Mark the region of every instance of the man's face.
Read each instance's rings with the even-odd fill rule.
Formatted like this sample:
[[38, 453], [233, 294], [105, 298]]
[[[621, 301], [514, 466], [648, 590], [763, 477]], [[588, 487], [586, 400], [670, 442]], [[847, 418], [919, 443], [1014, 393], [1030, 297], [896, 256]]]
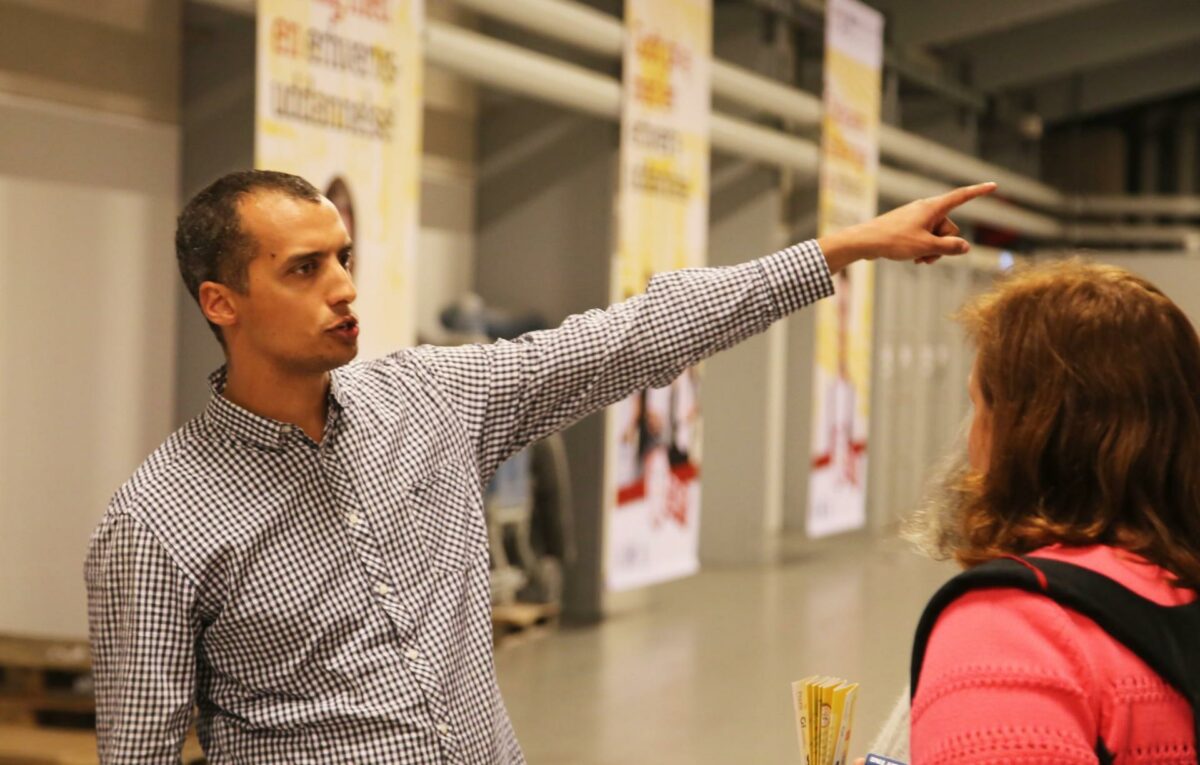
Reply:
[[249, 263], [246, 294], [233, 294], [238, 320], [225, 332], [231, 351], [253, 355], [288, 372], [302, 374], [323, 373], [351, 361], [357, 353], [358, 322], [350, 307], [357, 295], [351, 276], [351, 242], [336, 208], [324, 197], [317, 203], [270, 191], [246, 195], [239, 204], [240, 226], [253, 242], [254, 254]]

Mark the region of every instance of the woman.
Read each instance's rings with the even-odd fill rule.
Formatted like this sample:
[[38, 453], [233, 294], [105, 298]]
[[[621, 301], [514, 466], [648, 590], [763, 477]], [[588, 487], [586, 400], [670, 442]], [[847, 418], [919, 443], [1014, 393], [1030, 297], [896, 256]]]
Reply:
[[[1074, 260], [1022, 271], [964, 308], [961, 317], [978, 349], [969, 385], [974, 408], [964, 469], [953, 473], [946, 494], [955, 500], [924, 519], [925, 536], [934, 552], [970, 568], [1007, 555], [1064, 561], [1104, 575], [1159, 606], [1194, 604], [1200, 581], [1200, 343], [1195, 330], [1177, 306], [1152, 284], [1124, 270]], [[1095, 622], [1039, 593], [994, 587], [966, 592], [940, 611], [929, 634], [912, 704], [911, 765], [950, 763], [1197, 763], [1192, 707], [1182, 695]]]

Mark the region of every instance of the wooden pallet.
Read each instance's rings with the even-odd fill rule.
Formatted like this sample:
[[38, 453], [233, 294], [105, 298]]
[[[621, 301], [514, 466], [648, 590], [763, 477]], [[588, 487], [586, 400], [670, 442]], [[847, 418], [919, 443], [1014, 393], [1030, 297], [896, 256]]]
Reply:
[[41, 728], [22, 725], [0, 724], [0, 763], [19, 763], [55, 765], [95, 765], [98, 761], [95, 735], [91, 731]]
[[[91, 664], [87, 641], [50, 639], [0, 634], [0, 765], [95, 765], [98, 761], [94, 728], [95, 706], [90, 677]], [[203, 754], [193, 728], [184, 743], [183, 763], [203, 762]]]
[[48, 639], [0, 634], [0, 722], [29, 725], [53, 723], [90, 727], [94, 724], [94, 705], [90, 677], [90, 655], [86, 641]]
[[543, 634], [556, 625], [561, 609], [558, 604], [548, 603], [543, 604], [533, 603], [494, 604], [492, 611], [494, 645], [509, 644], [516, 640], [528, 638]]
[[[0, 724], [0, 765], [99, 765], [95, 733], [88, 730], [79, 730], [35, 727], [22, 725]], [[193, 731], [184, 743], [182, 761], [186, 764], [203, 762], [203, 753]]]

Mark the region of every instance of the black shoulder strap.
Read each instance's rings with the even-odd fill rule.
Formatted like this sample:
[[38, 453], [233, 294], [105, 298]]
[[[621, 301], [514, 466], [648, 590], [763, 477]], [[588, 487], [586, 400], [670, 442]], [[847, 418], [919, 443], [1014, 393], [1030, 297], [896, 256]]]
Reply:
[[928, 639], [941, 612], [960, 596], [971, 590], [991, 588], [1016, 588], [1043, 595], [1089, 618], [1140, 658], [1164, 680], [1175, 688], [1191, 703], [1196, 721], [1196, 741], [1200, 745], [1200, 662], [1200, 601], [1189, 605], [1173, 607], [1161, 606], [1136, 594], [1109, 578], [1086, 568], [1059, 561], [1032, 557], [1016, 559], [998, 559], [973, 568], [953, 578], [934, 595], [921, 617], [914, 640], [911, 670], [911, 692], [915, 695]]

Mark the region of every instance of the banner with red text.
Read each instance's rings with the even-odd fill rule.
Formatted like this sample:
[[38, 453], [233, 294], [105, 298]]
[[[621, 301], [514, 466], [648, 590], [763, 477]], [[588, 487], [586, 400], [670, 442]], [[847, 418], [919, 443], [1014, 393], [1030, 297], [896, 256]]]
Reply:
[[423, 0], [258, 0], [258, 20], [255, 166], [304, 176], [338, 207], [354, 243], [361, 358], [377, 357], [413, 343], [415, 336], [414, 264], [417, 237], [421, 154], [422, 62], [420, 38], [424, 13]]
[[[867, 455], [874, 289], [874, 265], [863, 260], [834, 277], [835, 297], [817, 304], [812, 445], [807, 533], [812, 538], [863, 527], [866, 519]], [[819, 187], [819, 235], [824, 235], [874, 217], [877, 207], [878, 141], [880, 117], [883, 16], [857, 0], [828, 0], [826, 7], [824, 110]]]
[[[617, 248], [613, 271], [612, 299], [621, 301], [644, 291], [651, 277], [662, 271], [704, 265], [707, 242], [712, 0], [625, 0], [626, 37], [616, 230]], [[608, 589], [623, 590], [694, 573], [698, 567], [701, 454], [698, 372], [691, 369], [666, 388], [643, 391], [614, 406], [609, 413], [608, 436], [605, 568]]]

